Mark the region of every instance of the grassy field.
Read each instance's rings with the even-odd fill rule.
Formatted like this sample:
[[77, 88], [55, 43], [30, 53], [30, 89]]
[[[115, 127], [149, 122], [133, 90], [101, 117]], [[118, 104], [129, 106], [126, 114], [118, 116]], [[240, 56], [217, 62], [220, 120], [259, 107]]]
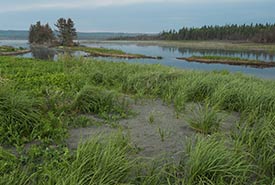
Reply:
[[[275, 91], [275, 82], [223, 71], [219, 72], [204, 72], [188, 71], [156, 65], [147, 65], [98, 61], [80, 58], [72, 58], [65, 56], [59, 58], [57, 62], [9, 57], [0, 57], [0, 179], [0, 184], [130, 184], [150, 185], [169, 184], [185, 184], [189, 185], [204, 184], [275, 184]], [[192, 102], [202, 105], [188, 117], [190, 128], [198, 131], [195, 138], [188, 143], [185, 150], [181, 154], [180, 162], [174, 164], [168, 157], [161, 160], [150, 161], [138, 158], [138, 149], [130, 144], [130, 139], [121, 132], [104, 138], [95, 137], [79, 145], [76, 150], [69, 150], [65, 141], [71, 128], [96, 125], [94, 121], [84, 118], [83, 115], [94, 115], [107, 122], [103, 123], [115, 126], [116, 120], [125, 119], [133, 114], [127, 102], [128, 98], [137, 99], [160, 99], [175, 108], [175, 116], [187, 110], [186, 104]], [[225, 133], [219, 129], [220, 119], [218, 115], [220, 111], [233, 112], [240, 114], [240, 121], [236, 123], [233, 129]], [[155, 118], [151, 117], [149, 121], [153, 123]]]
[[262, 51], [268, 53], [275, 53], [275, 44], [268, 44], [252, 43], [240, 42], [220, 41], [106, 41], [108, 44], [108, 42], [115, 43], [135, 43], [143, 45], [154, 45], [161, 46], [178, 47], [194, 49], [204, 49], [219, 50], [240, 51]]

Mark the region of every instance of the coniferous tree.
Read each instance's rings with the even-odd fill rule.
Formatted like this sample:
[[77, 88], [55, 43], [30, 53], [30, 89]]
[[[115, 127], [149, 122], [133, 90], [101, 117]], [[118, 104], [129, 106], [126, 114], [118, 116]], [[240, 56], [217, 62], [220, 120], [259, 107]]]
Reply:
[[29, 43], [34, 44], [52, 44], [54, 42], [55, 38], [54, 34], [52, 30], [48, 24], [42, 25], [40, 21], [38, 21], [35, 25], [31, 25], [29, 31], [29, 39], [28, 37]]
[[222, 26], [205, 26], [198, 28], [190, 28], [184, 27], [178, 31], [172, 30], [164, 31], [158, 35], [155, 39], [170, 40], [237, 40], [250, 41], [262, 43], [270, 43], [275, 42], [275, 24], [271, 24], [267, 23], [267, 24], [255, 24], [245, 25], [247, 24], [239, 25], [235, 24]]
[[62, 45], [68, 46], [72, 46], [74, 44], [73, 40], [77, 38], [77, 35], [76, 30], [74, 26], [74, 22], [70, 18], [67, 20], [63, 18], [60, 18], [55, 25], [57, 28], [57, 30], [56, 30], [58, 34], [59, 43]]

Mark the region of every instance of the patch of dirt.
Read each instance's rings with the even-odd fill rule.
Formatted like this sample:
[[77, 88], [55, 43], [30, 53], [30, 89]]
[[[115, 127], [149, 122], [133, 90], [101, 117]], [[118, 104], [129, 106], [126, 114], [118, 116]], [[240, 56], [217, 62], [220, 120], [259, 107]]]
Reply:
[[[113, 132], [117, 132], [121, 127], [125, 134], [129, 135], [131, 144], [139, 149], [138, 156], [145, 157], [160, 157], [165, 155], [175, 159], [179, 156], [179, 152], [184, 151], [187, 140], [192, 137], [197, 133], [189, 127], [185, 119], [184, 119], [187, 115], [183, 113], [178, 119], [173, 107], [166, 105], [161, 100], [143, 100], [131, 106], [131, 109], [138, 114], [131, 118], [118, 121], [118, 127], [114, 127], [106, 125], [100, 126], [96, 126], [85, 128], [72, 129], [69, 133], [70, 137], [67, 141], [69, 148], [73, 149], [77, 147], [78, 143], [82, 140], [98, 135], [110, 134]], [[239, 119], [237, 114], [231, 114], [227, 116], [222, 125], [222, 130], [229, 131], [233, 124]]]

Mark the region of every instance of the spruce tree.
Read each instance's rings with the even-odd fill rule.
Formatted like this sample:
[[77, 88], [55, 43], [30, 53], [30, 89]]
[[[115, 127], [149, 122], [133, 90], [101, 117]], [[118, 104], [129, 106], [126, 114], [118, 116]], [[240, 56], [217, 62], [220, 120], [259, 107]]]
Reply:
[[64, 46], [72, 46], [74, 44], [73, 41], [73, 40], [77, 38], [77, 35], [76, 30], [74, 26], [74, 22], [70, 18], [67, 20], [63, 18], [60, 18], [55, 25], [57, 28], [56, 33], [57, 31], [58, 35], [59, 43]]
[[31, 25], [29, 31], [29, 39], [28, 37], [29, 43], [34, 44], [47, 44], [49, 45], [53, 43], [55, 39], [55, 38], [54, 34], [52, 30], [48, 24], [42, 25], [40, 21], [38, 21], [35, 25]]

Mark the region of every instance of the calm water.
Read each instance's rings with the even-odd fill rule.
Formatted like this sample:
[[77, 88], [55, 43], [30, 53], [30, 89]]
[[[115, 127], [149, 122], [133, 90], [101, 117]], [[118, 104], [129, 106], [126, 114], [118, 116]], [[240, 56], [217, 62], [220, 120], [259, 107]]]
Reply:
[[[46, 60], [52, 60], [56, 61], [58, 59], [58, 55], [60, 54], [64, 54], [64, 52], [53, 48], [44, 47], [42, 46], [30, 47], [27, 41], [25, 40], [0, 40], [0, 46], [3, 45], [11, 46], [16, 47], [30, 48], [31, 50], [31, 52], [26, 54], [18, 55], [18, 57], [31, 58], [41, 59]], [[80, 51], [73, 51], [71, 52], [65, 52], [73, 56], [83, 56], [87, 55], [87, 53]]]
[[123, 43], [100, 42], [96, 43], [84, 43], [82, 44], [91, 47], [101, 47], [115, 49], [119, 49], [124, 51], [128, 53], [135, 53], [153, 56], [162, 56], [163, 58], [162, 60], [142, 59], [129, 59], [131, 60], [124, 59], [108, 58], [110, 59], [101, 58], [105, 60], [118, 61], [125, 61], [135, 63], [142, 63], [161, 64], [185, 69], [204, 70], [210, 71], [215, 70], [227, 70], [231, 72], [241, 72], [260, 77], [267, 78], [275, 79], [275, 68], [260, 69], [242, 66], [237, 66], [218, 64], [212, 64], [192, 63], [175, 59], [178, 57], [189, 57], [195, 55], [201, 56], [206, 55], [231, 56], [229, 57], [240, 57], [246, 59], [252, 59], [270, 62], [273, 61], [275, 62], [275, 56], [262, 52], [236, 52], [220, 50], [210, 50], [194, 49], [178, 48], [180, 47], [155, 46], [141, 45], [133, 43]]
[[[148, 59], [123, 59], [111, 58], [97, 57], [100, 59], [110, 61], [126, 61], [132, 63], [140, 63], [161, 64], [174, 67], [186, 69], [203, 70], [211, 71], [212, 70], [227, 70], [231, 72], [241, 72], [260, 77], [267, 78], [275, 79], [275, 68], [259, 69], [249, 67], [239, 66], [235, 66], [219, 64], [211, 64], [191, 63], [184, 61], [175, 59], [178, 57], [189, 57], [195, 55], [203, 56], [204, 55], [214, 55], [223, 56], [238, 57], [246, 59], [252, 59], [270, 62], [275, 62], [275, 56], [267, 53], [261, 52], [236, 52], [220, 50], [214, 50], [190, 49], [175, 47], [170, 47], [141, 45], [133, 43], [121, 43], [96, 42], [92, 43], [81, 43], [84, 45], [91, 47], [101, 47], [113, 49], [119, 49], [124, 51], [128, 53], [135, 53], [147, 55], [152, 56], [161, 56], [164, 58], [160, 60]], [[50, 59], [56, 59], [58, 53], [53, 49], [39, 48], [30, 53], [22, 55], [22, 57], [30, 57]], [[26, 41], [0, 41], [0, 45], [9, 45], [17, 47], [29, 47]], [[86, 54], [83, 52], [75, 52], [71, 54], [75, 56], [81, 56]]]

